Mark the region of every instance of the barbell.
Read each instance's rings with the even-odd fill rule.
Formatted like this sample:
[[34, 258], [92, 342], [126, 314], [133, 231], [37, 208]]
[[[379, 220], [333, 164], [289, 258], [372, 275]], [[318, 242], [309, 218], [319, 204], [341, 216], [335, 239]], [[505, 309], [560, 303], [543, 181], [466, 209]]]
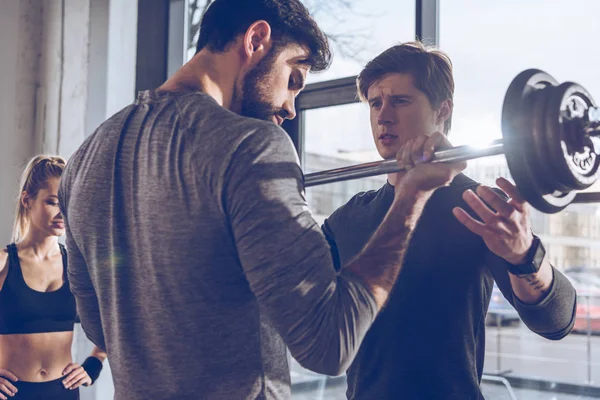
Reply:
[[[529, 69], [522, 72], [513, 79], [504, 98], [501, 121], [502, 138], [483, 148], [474, 148], [470, 146], [460, 146], [435, 152], [431, 162], [455, 162], [501, 154], [505, 155], [509, 170], [519, 191], [532, 206], [545, 213], [557, 213], [570, 204], [578, 191], [588, 188], [597, 180], [600, 169], [600, 110], [586, 89], [573, 82], [558, 83], [552, 76], [538, 69]], [[395, 160], [384, 160], [307, 174], [304, 179], [306, 187], [402, 171]]]

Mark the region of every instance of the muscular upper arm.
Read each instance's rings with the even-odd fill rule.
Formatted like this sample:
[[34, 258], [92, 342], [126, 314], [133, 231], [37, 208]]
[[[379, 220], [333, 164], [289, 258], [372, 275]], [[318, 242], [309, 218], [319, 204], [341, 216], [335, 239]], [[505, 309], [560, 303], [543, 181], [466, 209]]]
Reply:
[[301, 365], [314, 371], [337, 376], [348, 367], [376, 313], [376, 305], [362, 282], [348, 271], [337, 274], [327, 241], [307, 207], [302, 182], [303, 176], [292, 144], [284, 131], [266, 126], [260, 133], [250, 135], [239, 146], [224, 174], [223, 202], [241, 265], [250, 288], [255, 296], [262, 312], [277, 329], [293, 356]]
[[6, 249], [2, 249], [1, 251], [0, 249], [0, 291], [2, 288], [8, 272], [8, 253]]

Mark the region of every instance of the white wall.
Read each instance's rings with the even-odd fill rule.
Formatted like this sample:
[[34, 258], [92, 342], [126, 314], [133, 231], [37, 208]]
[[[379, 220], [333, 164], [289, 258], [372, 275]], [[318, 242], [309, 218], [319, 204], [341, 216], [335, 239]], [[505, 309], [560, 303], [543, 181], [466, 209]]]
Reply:
[[0, 0], [0, 53], [2, 57], [0, 64], [0, 163], [1, 171], [0, 182], [0, 243], [7, 244], [10, 238], [15, 204], [14, 200], [18, 194], [18, 181], [21, 169], [28, 159], [38, 148], [35, 138], [36, 116], [36, 105], [35, 101], [40, 52], [40, 40], [42, 32], [42, 14], [41, 3], [35, 0], [27, 1]]

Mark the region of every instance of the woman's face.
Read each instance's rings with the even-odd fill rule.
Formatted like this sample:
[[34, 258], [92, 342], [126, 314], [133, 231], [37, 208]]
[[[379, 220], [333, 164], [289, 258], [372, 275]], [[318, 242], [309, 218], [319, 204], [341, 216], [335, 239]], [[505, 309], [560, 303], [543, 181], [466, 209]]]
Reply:
[[34, 197], [30, 197], [25, 193], [22, 201], [27, 209], [30, 223], [30, 230], [35, 230], [41, 233], [45, 233], [49, 236], [62, 236], [65, 231], [64, 222], [59, 207], [58, 198], [59, 178], [49, 178], [45, 187], [39, 190], [38, 194]]

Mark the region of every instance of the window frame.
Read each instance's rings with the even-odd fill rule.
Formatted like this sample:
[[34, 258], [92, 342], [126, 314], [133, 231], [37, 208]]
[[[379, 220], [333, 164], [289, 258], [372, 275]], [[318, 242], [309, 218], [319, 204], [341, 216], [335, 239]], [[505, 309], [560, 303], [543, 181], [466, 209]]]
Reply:
[[[309, 84], [305, 88], [297, 97], [296, 104], [297, 117], [293, 120], [286, 120], [282, 126], [290, 136], [296, 148], [302, 166], [305, 159], [306, 128], [305, 112], [314, 109], [350, 104], [359, 102], [356, 91], [356, 75], [353, 76]], [[435, 46], [439, 45], [440, 19], [440, 0], [415, 0], [415, 39], [423, 41], [428, 44]], [[572, 203], [577, 204], [600, 203], [600, 192], [584, 192], [577, 194]]]

